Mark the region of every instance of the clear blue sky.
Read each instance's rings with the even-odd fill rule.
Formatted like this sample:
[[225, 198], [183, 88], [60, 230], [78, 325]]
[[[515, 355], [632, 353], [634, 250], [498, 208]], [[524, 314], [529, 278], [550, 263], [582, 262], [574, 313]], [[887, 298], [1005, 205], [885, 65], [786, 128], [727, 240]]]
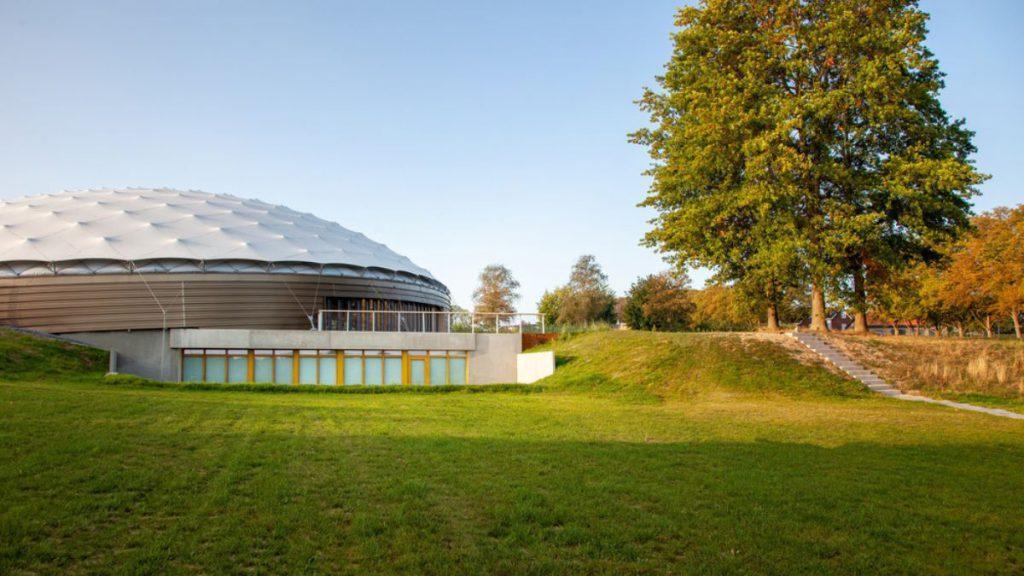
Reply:
[[[468, 307], [477, 272], [491, 261], [507, 264], [522, 282], [521, 310], [533, 310], [542, 291], [565, 281], [571, 264], [579, 254], [595, 253], [619, 293], [638, 276], [664, 268], [660, 258], [638, 244], [650, 215], [635, 206], [646, 190], [644, 151], [626, 142], [626, 134], [646, 121], [632, 103], [668, 59], [675, 1], [493, 2], [244, 2], [240, 1], [66, 2], [0, 0], [0, 198], [100, 186], [165, 186], [252, 197], [314, 213], [365, 234], [412, 258], [449, 285], [457, 302]], [[1024, 54], [1024, 1], [923, 1], [932, 18], [930, 43], [948, 75], [943, 101], [951, 115], [965, 117], [977, 134], [978, 165], [991, 175], [977, 208], [1024, 202], [1024, 81], [1020, 61]]]

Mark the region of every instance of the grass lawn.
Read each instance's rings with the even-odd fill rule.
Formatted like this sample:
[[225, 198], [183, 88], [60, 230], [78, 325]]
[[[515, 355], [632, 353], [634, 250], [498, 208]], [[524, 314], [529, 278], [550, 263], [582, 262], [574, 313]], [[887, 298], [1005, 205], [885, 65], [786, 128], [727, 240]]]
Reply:
[[[100, 361], [52, 342], [40, 351], [7, 333], [0, 372], [0, 573], [505, 573], [1022, 573], [1024, 565], [1024, 422], [875, 397], [819, 366], [800, 364], [780, 343], [730, 336], [601, 333], [554, 344], [562, 366], [538, 393], [303, 394], [158, 388], [105, 382], [95, 371], [77, 376], [73, 363]], [[52, 356], [62, 377], [46, 379], [30, 366]]]

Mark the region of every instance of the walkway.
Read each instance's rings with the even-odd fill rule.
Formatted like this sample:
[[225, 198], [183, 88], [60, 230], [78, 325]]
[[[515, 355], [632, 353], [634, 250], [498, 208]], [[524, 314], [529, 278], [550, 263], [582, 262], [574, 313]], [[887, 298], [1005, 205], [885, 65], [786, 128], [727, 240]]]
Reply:
[[808, 332], [795, 332], [790, 334], [802, 344], [855, 379], [861, 382], [871, 390], [886, 396], [902, 400], [922, 402], [937, 404], [959, 409], [980, 412], [1010, 418], [1024, 420], [1024, 414], [996, 408], [991, 408], [915, 395], [904, 394], [899, 390], [891, 386], [873, 372], [865, 368], [817, 334]]

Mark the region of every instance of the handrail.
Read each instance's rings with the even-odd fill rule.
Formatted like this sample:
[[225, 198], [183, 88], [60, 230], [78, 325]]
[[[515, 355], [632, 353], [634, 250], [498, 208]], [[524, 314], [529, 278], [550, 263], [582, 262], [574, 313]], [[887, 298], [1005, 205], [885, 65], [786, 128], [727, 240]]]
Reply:
[[383, 310], [338, 310], [322, 309], [317, 311], [316, 330], [321, 331], [346, 331], [438, 333], [481, 332], [508, 333], [543, 332], [547, 329], [544, 315], [537, 313], [493, 313], [458, 311], [405, 311]]

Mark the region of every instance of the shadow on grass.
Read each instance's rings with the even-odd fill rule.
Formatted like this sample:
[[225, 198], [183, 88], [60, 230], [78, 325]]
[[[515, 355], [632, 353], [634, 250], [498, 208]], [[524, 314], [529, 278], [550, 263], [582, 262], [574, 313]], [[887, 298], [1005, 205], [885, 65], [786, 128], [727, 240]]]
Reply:
[[577, 356], [573, 355], [560, 355], [556, 354], [555, 359], [555, 365], [556, 369], [566, 366], [577, 360]]
[[[1019, 444], [892, 446], [857, 442], [836, 449], [786, 442], [741, 442], [642, 443], [328, 433], [331, 421], [323, 410], [306, 425], [328, 418], [327, 428], [282, 434], [240, 417], [233, 421], [202, 420], [203, 415], [173, 416], [131, 428], [115, 422], [37, 431], [46, 441], [6, 462], [0, 486], [15, 504], [4, 511], [0, 566], [11, 570], [515, 573], [772, 572], [785, 574], [1016, 572], [1024, 565], [1024, 515], [1020, 514], [1023, 452]], [[208, 425], [190, 429], [182, 425], [197, 417]], [[14, 440], [31, 430], [21, 428], [6, 438]]]

